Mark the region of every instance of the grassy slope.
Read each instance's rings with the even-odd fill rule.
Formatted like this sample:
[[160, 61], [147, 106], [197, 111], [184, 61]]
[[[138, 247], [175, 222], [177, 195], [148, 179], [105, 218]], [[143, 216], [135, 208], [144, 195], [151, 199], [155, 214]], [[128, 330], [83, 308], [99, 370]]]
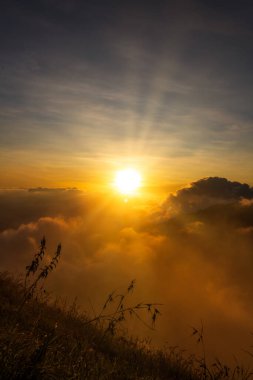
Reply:
[[[178, 352], [172, 351], [166, 353], [161, 351], [150, 351], [142, 346], [138, 341], [134, 341], [118, 336], [114, 336], [105, 333], [101, 326], [95, 326], [88, 322], [87, 316], [79, 315], [74, 307], [68, 309], [60, 307], [55, 304], [33, 300], [20, 307], [23, 298], [22, 285], [7, 274], [0, 274], [0, 379], [92, 379], [96, 380], [139, 379], [145, 380], [152, 379], [172, 379], [189, 380], [209, 378], [214, 379], [226, 378], [225, 367], [220, 366], [212, 375], [199, 366], [194, 365], [194, 359], [186, 360]], [[238, 379], [246, 378], [239, 368], [231, 378]]]

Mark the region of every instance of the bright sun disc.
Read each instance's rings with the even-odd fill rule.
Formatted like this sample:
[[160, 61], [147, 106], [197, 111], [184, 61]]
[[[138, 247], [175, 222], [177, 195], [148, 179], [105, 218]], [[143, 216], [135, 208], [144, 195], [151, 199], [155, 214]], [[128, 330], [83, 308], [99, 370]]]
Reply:
[[139, 187], [141, 182], [141, 178], [139, 173], [136, 170], [132, 169], [123, 169], [125, 170], [121, 170], [116, 173], [115, 184], [116, 188], [123, 194], [125, 194], [129, 195], [134, 193]]

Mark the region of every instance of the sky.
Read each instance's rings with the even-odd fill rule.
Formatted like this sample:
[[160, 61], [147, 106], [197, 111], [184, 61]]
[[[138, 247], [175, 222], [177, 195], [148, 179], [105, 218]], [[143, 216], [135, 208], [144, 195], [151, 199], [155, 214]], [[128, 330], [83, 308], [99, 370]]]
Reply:
[[[82, 308], [92, 315], [99, 310], [110, 291], [126, 288], [132, 279], [137, 279], [132, 302], [157, 302], [163, 304], [156, 332], [149, 332], [134, 322], [129, 322], [130, 333], [149, 336], [156, 345], [176, 345], [194, 352], [199, 350], [191, 335], [191, 326], [199, 327], [203, 321], [208, 358], [218, 357], [232, 363], [235, 356], [245, 364], [252, 358], [244, 352], [252, 347], [253, 316], [252, 289], [253, 251], [253, 114], [252, 110], [253, 88], [253, 1], [180, 0], [174, 1], [109, 1], [53, 0], [20, 1], [8, 0], [1, 6], [0, 23], [0, 271], [8, 270], [16, 275], [24, 275], [25, 268], [38, 248], [40, 239], [45, 235], [47, 243], [46, 260], [50, 260], [58, 243], [62, 243], [62, 253], [59, 264], [48, 281], [47, 291], [72, 301], [76, 295]], [[128, 167], [138, 170], [142, 178], [142, 186], [134, 196], [123, 196], [112, 186], [116, 172]]]
[[0, 25], [0, 122], [1, 188], [24, 188], [36, 186], [86, 188], [91, 185], [100, 187], [107, 186], [117, 169], [127, 166], [133, 166], [142, 172], [148, 186], [185, 184], [203, 177], [218, 176], [253, 183], [252, 160], [253, 151], [252, 104], [253, 27], [252, 18], [253, 5], [251, 1], [202, 1], [198, 0], [178, 1], [104, 1], [58, 0], [18, 1], [10, 0], [1, 6]]

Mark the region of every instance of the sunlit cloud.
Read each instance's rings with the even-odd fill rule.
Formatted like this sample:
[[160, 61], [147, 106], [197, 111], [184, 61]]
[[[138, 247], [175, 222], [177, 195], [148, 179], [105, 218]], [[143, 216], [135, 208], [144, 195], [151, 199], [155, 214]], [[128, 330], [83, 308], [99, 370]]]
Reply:
[[[1, 206], [4, 216], [12, 204], [16, 204], [8, 219], [2, 217], [0, 237], [1, 257], [1, 270], [8, 269], [21, 274], [36, 250], [41, 237], [45, 234], [47, 241], [47, 254], [52, 254], [58, 242], [62, 243], [62, 257], [58, 267], [48, 283], [48, 289], [56, 294], [64, 295], [71, 299], [77, 296], [80, 304], [86, 310], [90, 308], [90, 298], [97, 311], [110, 290], [121, 288], [135, 277], [138, 285], [133, 300], [154, 300], [164, 304], [157, 331], [151, 334], [154, 343], [162, 345], [167, 341], [195, 350], [190, 337], [189, 325], [197, 325], [203, 319], [205, 327], [205, 336], [210, 348], [209, 355], [217, 355], [230, 361], [234, 353], [243, 360], [241, 349], [250, 346], [253, 309], [251, 297], [252, 291], [252, 238], [253, 212], [251, 203], [245, 206], [239, 195], [248, 196], [250, 201], [252, 188], [247, 185], [216, 178], [211, 178], [195, 182], [190, 186], [179, 190], [172, 200], [172, 206], [177, 207], [177, 216], [164, 217], [164, 204], [159, 209], [159, 216], [154, 216], [152, 207], [144, 212], [135, 208], [134, 203], [124, 204], [118, 198], [106, 199], [101, 195], [91, 194], [73, 189], [55, 189], [37, 188], [26, 191], [1, 191]], [[134, 328], [134, 333], [149, 335], [147, 331], [130, 323], [129, 328]], [[185, 200], [190, 200], [195, 193], [194, 211], [188, 207]], [[175, 201], [176, 196], [183, 207], [179, 210]], [[228, 203], [226, 198], [228, 193], [232, 202]]]

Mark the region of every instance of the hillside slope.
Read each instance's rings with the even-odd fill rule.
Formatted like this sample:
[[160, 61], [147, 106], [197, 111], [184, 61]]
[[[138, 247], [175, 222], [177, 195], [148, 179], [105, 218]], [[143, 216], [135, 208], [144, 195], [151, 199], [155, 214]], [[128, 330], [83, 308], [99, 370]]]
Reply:
[[[78, 379], [101, 380], [141, 380], [162, 379], [166, 380], [175, 379], [182, 380], [215, 379], [229, 378], [230, 369], [220, 364], [215, 367], [212, 373], [194, 358], [186, 359], [175, 349], [168, 352], [156, 351], [151, 351], [138, 341], [134, 341], [108, 332], [98, 323], [94, 326], [87, 317], [78, 313], [75, 306], [68, 307], [60, 307], [56, 302], [52, 302], [33, 299], [23, 303], [24, 292], [22, 283], [15, 280], [8, 273], [0, 273], [0, 379]], [[249, 378], [239, 367], [230, 375], [234, 379], [244, 379]]]

